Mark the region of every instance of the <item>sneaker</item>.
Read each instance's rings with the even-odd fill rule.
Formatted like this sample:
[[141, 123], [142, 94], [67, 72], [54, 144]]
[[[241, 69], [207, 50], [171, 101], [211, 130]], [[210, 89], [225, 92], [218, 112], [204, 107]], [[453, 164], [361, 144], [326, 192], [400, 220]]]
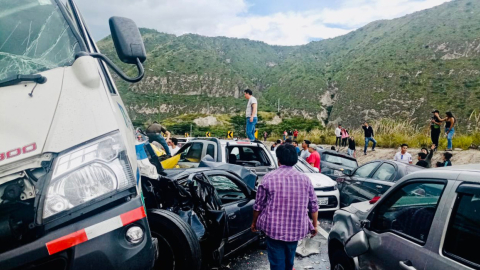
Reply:
[[372, 149], [372, 151], [377, 151], [374, 149]]
[[364, 155], [367, 155], [366, 151], [365, 153], [364, 151]]

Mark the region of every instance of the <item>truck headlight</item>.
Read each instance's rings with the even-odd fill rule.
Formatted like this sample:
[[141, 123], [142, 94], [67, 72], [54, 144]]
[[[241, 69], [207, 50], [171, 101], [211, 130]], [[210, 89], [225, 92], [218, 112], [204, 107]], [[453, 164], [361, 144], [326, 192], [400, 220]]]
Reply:
[[126, 149], [119, 132], [102, 137], [94, 141], [65, 152], [58, 156], [53, 166], [53, 171], [52, 178], [47, 188], [47, 192], [43, 212], [43, 218], [47, 218], [103, 196], [118, 191], [124, 190], [135, 185], [135, 179], [126, 153]]

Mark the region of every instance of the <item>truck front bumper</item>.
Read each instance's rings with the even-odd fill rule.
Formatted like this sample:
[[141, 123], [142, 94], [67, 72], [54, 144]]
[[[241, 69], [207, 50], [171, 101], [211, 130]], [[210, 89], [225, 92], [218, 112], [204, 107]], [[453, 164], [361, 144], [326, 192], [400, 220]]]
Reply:
[[[91, 269], [112, 270], [132, 269], [147, 270], [153, 267], [157, 254], [157, 239], [152, 239], [140, 196], [130, 201], [107, 210], [50, 232], [35, 241], [0, 254], [0, 269], [5, 270], [12, 269], [85, 270]], [[133, 244], [126, 239], [126, 231], [133, 226], [137, 226], [143, 229], [144, 235], [139, 243]]]

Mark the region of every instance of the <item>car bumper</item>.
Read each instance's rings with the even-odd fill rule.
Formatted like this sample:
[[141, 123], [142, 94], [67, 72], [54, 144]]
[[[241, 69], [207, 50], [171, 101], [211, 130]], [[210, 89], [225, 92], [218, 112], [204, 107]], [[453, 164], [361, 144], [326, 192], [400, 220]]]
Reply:
[[[93, 269], [111, 270], [132, 269], [149, 269], [153, 267], [157, 252], [157, 239], [152, 239], [145, 214], [139, 214], [144, 212], [140, 196], [123, 204], [55, 230], [32, 242], [0, 254], [0, 270], [17, 269], [82, 270]], [[125, 233], [131, 226], [140, 226], [144, 232], [144, 238], [137, 244], [133, 245], [126, 240]], [[111, 226], [111, 221], [116, 221], [117, 216], [121, 220], [119, 226]], [[127, 215], [138, 213], [135, 217]]]
[[[334, 211], [340, 209], [340, 195], [338, 189], [337, 190], [331, 191], [315, 191], [316, 196], [319, 203], [319, 212], [332, 211]], [[325, 205], [320, 205], [320, 201], [327, 199], [328, 199], [328, 203]]]

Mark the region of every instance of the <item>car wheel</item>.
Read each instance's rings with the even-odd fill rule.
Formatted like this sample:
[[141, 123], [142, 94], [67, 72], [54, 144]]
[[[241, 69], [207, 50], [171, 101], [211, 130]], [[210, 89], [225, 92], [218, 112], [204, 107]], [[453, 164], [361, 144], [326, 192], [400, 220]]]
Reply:
[[158, 239], [158, 253], [159, 255], [155, 264], [154, 269], [159, 270], [199, 270], [201, 267], [201, 251], [198, 239], [192, 228], [177, 215], [169, 211], [156, 209], [148, 211], [148, 220], [152, 236]]
[[344, 251], [342, 250], [336, 250], [331, 257], [331, 269], [334, 270], [355, 270], [355, 265], [352, 259], [346, 255]]

